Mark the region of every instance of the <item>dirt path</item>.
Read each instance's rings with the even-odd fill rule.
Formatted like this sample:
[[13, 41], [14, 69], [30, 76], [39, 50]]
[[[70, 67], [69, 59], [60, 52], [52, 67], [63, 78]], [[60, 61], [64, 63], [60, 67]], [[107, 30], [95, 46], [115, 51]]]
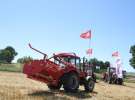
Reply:
[[90, 93], [86, 93], [83, 91], [83, 87], [80, 87], [80, 91], [77, 93], [65, 93], [64, 90], [61, 89], [60, 91], [50, 91], [44, 83], [37, 82], [29, 79], [27, 79], [25, 75], [20, 73], [2, 72], [0, 72], [0, 100], [54, 100], [79, 100], [77, 99], [83, 100], [81, 99], [88, 100], [135, 100], [135, 83], [125, 83], [125, 85], [124, 86], [114, 85], [110, 85], [103, 82], [98, 82], [95, 87], [94, 92]]

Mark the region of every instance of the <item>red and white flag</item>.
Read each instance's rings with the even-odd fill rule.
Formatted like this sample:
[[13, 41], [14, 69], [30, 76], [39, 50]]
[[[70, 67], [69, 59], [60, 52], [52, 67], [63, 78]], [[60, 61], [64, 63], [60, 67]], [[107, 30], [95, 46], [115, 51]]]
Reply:
[[84, 39], [90, 39], [91, 37], [91, 31], [91, 30], [84, 33], [83, 33], [79, 36]]
[[89, 48], [86, 52], [86, 54], [91, 55], [92, 55], [93, 51], [92, 48]]
[[119, 52], [117, 51], [112, 53], [112, 57], [119, 57]]

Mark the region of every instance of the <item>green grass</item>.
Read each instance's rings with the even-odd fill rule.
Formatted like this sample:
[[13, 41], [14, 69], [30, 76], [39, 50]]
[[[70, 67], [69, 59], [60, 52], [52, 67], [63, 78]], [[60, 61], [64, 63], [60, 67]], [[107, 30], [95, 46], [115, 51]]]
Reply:
[[15, 64], [0, 64], [0, 71], [4, 71], [13, 72], [22, 72], [23, 65], [18, 63], [13, 63]]
[[135, 83], [135, 77], [131, 76], [126, 76], [127, 77], [123, 80], [126, 82], [133, 83]]
[[135, 80], [131, 80], [125, 79], [124, 82], [131, 83], [135, 83]]

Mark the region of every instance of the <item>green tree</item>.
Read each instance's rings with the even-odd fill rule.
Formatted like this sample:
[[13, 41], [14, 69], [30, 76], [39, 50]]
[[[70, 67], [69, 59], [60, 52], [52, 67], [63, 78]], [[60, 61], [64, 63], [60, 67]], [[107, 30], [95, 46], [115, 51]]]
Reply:
[[98, 66], [98, 62], [99, 63], [97, 59], [95, 58], [91, 59], [89, 60], [91, 61], [89, 61], [92, 66], [92, 67], [95, 73], [96, 69], [96, 66]]
[[129, 61], [131, 66], [135, 69], [135, 45], [133, 45], [132, 47], [131, 45], [130, 52], [132, 55], [132, 57]]
[[0, 62], [3, 63], [11, 63], [14, 58], [17, 54], [17, 53], [13, 47], [9, 46], [4, 49], [0, 50]]
[[98, 61], [98, 67], [99, 65], [101, 69], [104, 69], [104, 62], [102, 61]]
[[18, 63], [22, 63], [23, 64], [28, 62], [32, 60], [33, 60], [33, 58], [29, 56], [28, 57], [26, 56], [21, 58], [20, 57], [17, 61]]
[[104, 64], [105, 68], [108, 69], [106, 68], [110, 67], [110, 62], [108, 61], [107, 60]]
[[[91, 59], [90, 60], [90, 64], [92, 64], [93, 68], [94, 71], [97, 72], [101, 72], [106, 70], [108, 66], [109, 68], [110, 66], [110, 62], [108, 61], [103, 62], [102, 60], [99, 60], [95, 58]], [[95, 68], [97, 67], [95, 66], [99, 66], [100, 68], [100, 70]]]
[[97, 59], [95, 58], [91, 59], [90, 60], [90, 64], [94, 65], [92, 66], [94, 67], [98, 66], [98, 62], [99, 63]]

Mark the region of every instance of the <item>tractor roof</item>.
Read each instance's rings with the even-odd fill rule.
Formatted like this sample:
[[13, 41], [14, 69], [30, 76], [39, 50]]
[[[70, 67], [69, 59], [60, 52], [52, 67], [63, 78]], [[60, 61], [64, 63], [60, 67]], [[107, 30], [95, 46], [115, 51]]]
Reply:
[[59, 54], [55, 54], [55, 56], [63, 57], [67, 57], [76, 58], [81, 58], [74, 53], [57, 53]]

